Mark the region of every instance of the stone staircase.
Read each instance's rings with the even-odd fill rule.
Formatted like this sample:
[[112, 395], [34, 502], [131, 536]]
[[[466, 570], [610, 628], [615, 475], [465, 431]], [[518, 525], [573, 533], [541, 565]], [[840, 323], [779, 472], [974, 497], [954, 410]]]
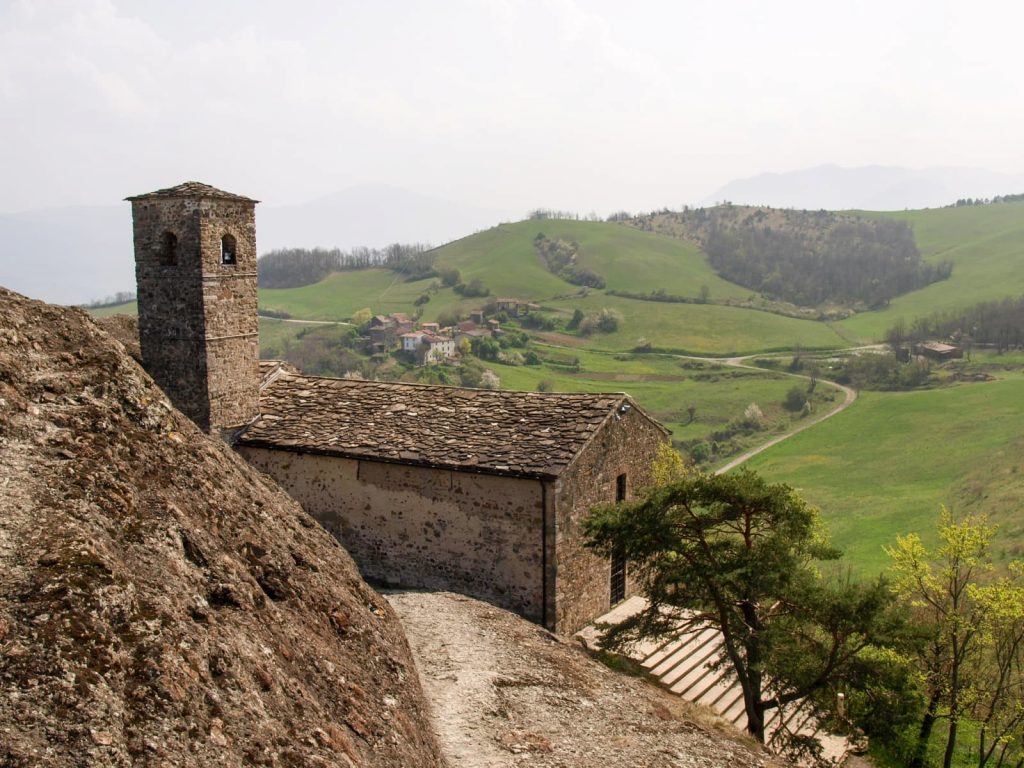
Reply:
[[[745, 730], [747, 721], [740, 685], [729, 674], [726, 666], [715, 668], [722, 655], [722, 637], [714, 627], [683, 632], [669, 639], [640, 641], [629, 649], [629, 655], [671, 692], [691, 702], [707, 707], [740, 730]], [[823, 731], [807, 707], [796, 704], [772, 710], [766, 725], [766, 741], [770, 749], [776, 736], [786, 732], [816, 737], [822, 743], [824, 759], [840, 764], [851, 751], [851, 745], [846, 739]], [[576, 635], [591, 647], [595, 647], [601, 632], [596, 627], [602, 624], [615, 624], [644, 609], [647, 602], [641, 597], [635, 596], [618, 605]]]

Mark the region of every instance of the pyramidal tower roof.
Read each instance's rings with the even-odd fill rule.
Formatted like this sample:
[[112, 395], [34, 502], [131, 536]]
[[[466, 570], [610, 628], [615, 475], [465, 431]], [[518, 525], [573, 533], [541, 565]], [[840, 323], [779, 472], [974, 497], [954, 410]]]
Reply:
[[250, 198], [221, 190], [207, 184], [195, 181], [188, 181], [176, 186], [126, 198], [127, 201], [134, 201], [161, 198], [211, 198], [252, 202], [260, 202]]

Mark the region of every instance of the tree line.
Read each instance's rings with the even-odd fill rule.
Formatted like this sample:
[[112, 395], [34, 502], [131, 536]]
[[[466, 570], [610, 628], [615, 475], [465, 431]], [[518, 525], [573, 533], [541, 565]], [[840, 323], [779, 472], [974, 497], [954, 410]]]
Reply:
[[960, 198], [954, 204], [946, 206], [947, 208], [952, 207], [961, 207], [1018, 202], [1024, 201], [1024, 194], [1010, 194], [1006, 195], [998, 195], [991, 198]]
[[967, 345], [976, 344], [992, 345], [999, 351], [1024, 346], [1024, 295], [979, 303], [970, 307], [936, 312], [927, 316], [915, 318], [909, 325], [902, 318], [887, 331], [886, 340], [895, 347], [908, 343], [918, 342], [930, 339], [947, 339]]
[[727, 204], [712, 208], [687, 209], [677, 212], [662, 211], [634, 219], [633, 226], [691, 240], [702, 246], [712, 267], [724, 278], [774, 299], [804, 306], [816, 306], [826, 303], [873, 308], [885, 306], [893, 297], [950, 276], [952, 263], [929, 264], [922, 259], [908, 223], [884, 219], [865, 219], [823, 211], [803, 211], [740, 207]]
[[259, 285], [266, 288], [289, 288], [317, 283], [333, 272], [356, 270], [378, 267], [392, 270], [403, 275], [410, 280], [434, 276], [434, 253], [430, 245], [417, 243], [411, 244], [401, 244], [395, 243], [382, 248], [357, 247], [350, 250], [315, 248], [286, 248], [273, 250], [259, 257], [257, 264]]

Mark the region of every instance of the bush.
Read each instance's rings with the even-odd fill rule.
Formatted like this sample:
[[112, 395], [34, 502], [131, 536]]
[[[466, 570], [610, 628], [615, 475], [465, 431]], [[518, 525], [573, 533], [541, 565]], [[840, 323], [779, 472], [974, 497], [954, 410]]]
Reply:
[[702, 442], [690, 447], [689, 451], [691, 459], [696, 463], [702, 463], [708, 460], [712, 454], [710, 446], [706, 442]]
[[447, 287], [453, 287], [461, 283], [461, 276], [458, 269], [450, 268], [445, 268], [443, 269], [438, 269], [437, 274], [441, 281], [442, 286]]
[[742, 424], [747, 427], [754, 430], [758, 430], [762, 428], [764, 419], [764, 415], [757, 403], [752, 403], [744, 409]]
[[597, 313], [589, 314], [585, 316], [579, 326], [580, 332], [584, 335], [589, 335], [598, 331], [606, 333], [611, 333], [618, 330], [621, 320], [621, 316], [616, 310], [604, 308]]
[[785, 409], [792, 412], [798, 412], [802, 410], [807, 402], [807, 397], [805, 389], [799, 385], [795, 385], [788, 390], [783, 403]]
[[520, 321], [522, 327], [532, 329], [549, 331], [557, 329], [558, 321], [554, 316], [538, 313], [532, 313], [521, 318]]
[[450, 327], [456, 325], [461, 319], [458, 313], [453, 310], [444, 310], [437, 317], [437, 322], [440, 328]]
[[453, 290], [460, 295], [467, 298], [490, 296], [490, 290], [486, 288], [480, 278], [474, 278], [467, 284], [463, 283], [459, 283], [454, 286]]
[[541, 392], [553, 392], [555, 388], [554, 381], [546, 379], [538, 382], [536, 386], [536, 391]]
[[428, 293], [424, 293], [415, 299], [414, 304], [416, 306], [420, 306], [430, 302], [430, 297]]
[[481, 387], [487, 389], [495, 390], [500, 388], [500, 379], [497, 374], [490, 370], [484, 370], [481, 379]]

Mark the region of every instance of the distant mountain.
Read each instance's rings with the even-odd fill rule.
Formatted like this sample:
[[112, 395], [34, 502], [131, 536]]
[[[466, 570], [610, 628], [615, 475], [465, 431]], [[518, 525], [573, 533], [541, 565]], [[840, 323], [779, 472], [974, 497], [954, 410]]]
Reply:
[[134, 290], [135, 280], [132, 247], [132, 228], [130, 207], [125, 202], [119, 206], [86, 206], [48, 209], [20, 214], [0, 215], [0, 285], [28, 296], [56, 303], [72, 304], [105, 297], [119, 291]]
[[726, 200], [739, 204], [764, 205], [780, 208], [894, 210], [932, 208], [951, 204], [961, 198], [983, 198], [1024, 191], [1024, 174], [1007, 174], [972, 168], [934, 168], [918, 169], [878, 166], [843, 168], [833, 164], [783, 173], [766, 173], [728, 183], [702, 202], [707, 205]]
[[[0, 285], [24, 294], [55, 303], [81, 303], [135, 288], [130, 205], [122, 205], [57, 208], [0, 216]], [[396, 242], [424, 242], [439, 245], [493, 225], [504, 217], [501, 212], [431, 197], [395, 187], [366, 185], [354, 187], [300, 205], [286, 206], [261, 205], [257, 207], [257, 242], [260, 253], [280, 247], [379, 247]]]

